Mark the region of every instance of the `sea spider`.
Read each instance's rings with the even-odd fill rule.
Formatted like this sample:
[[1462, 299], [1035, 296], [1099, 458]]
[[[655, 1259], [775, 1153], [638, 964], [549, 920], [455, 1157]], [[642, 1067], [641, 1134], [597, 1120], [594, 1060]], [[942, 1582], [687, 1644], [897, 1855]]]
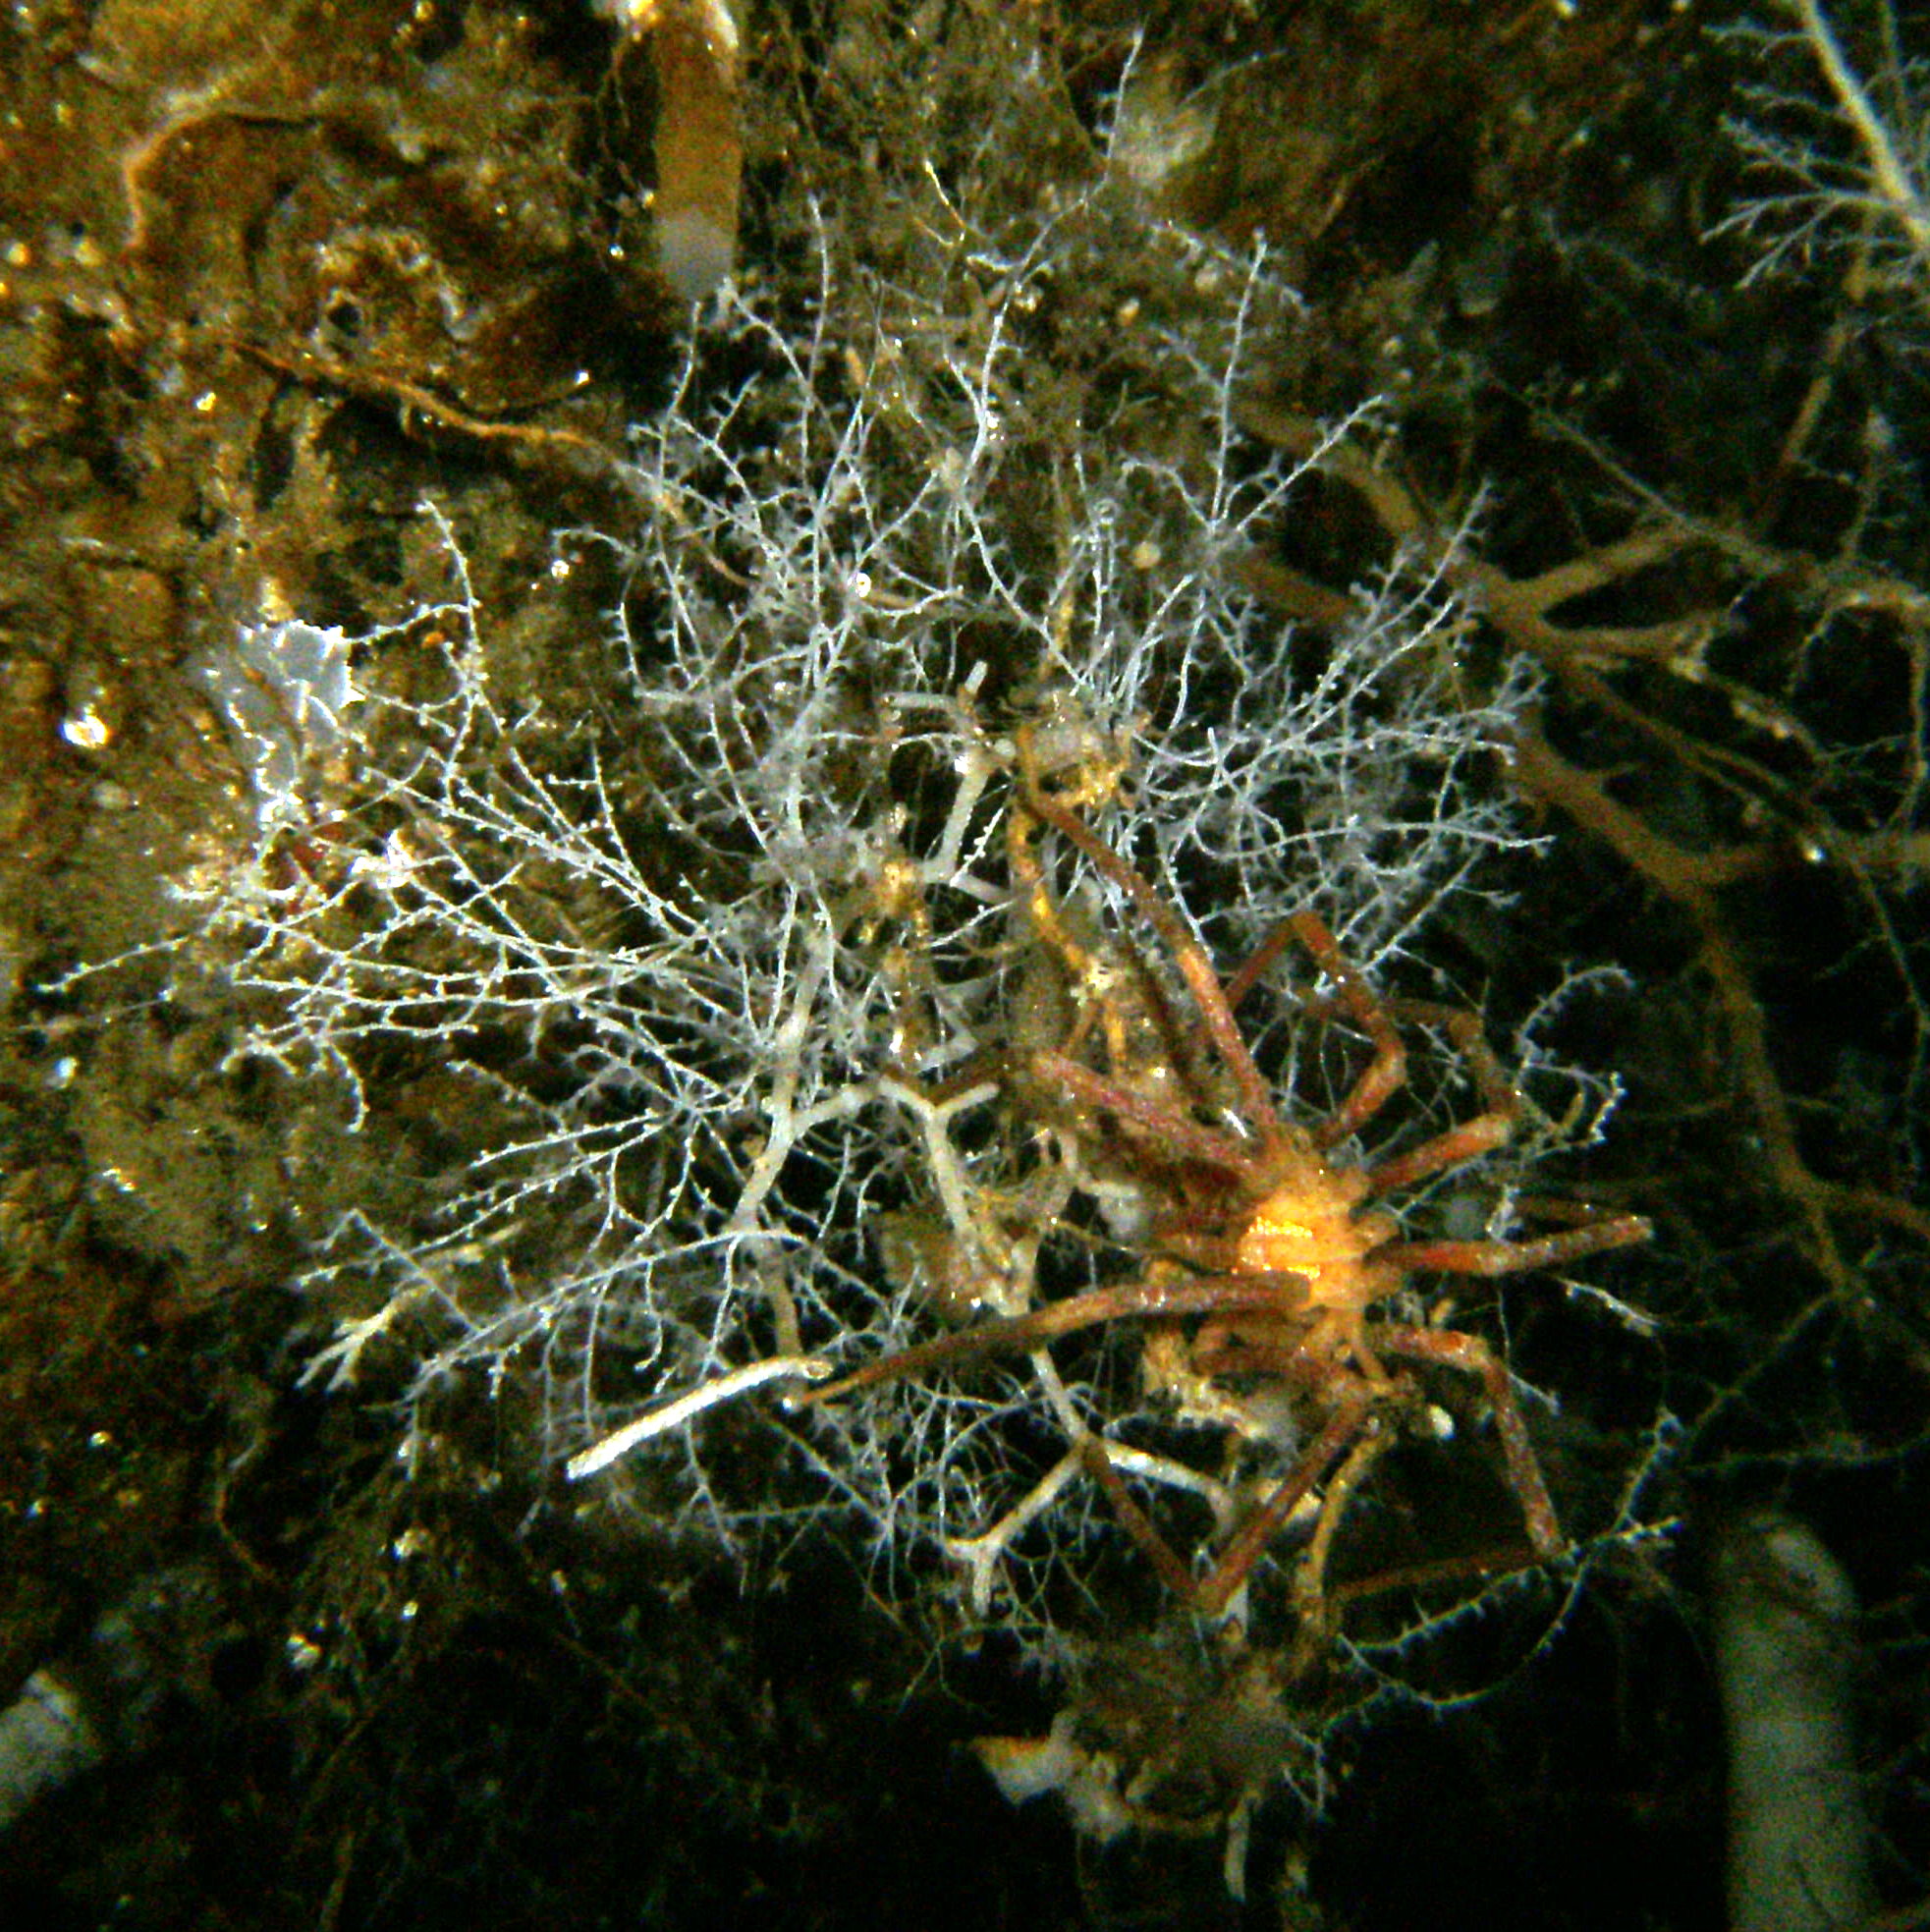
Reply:
[[[1376, 997], [1316, 915], [1297, 913], [1225, 982], [1181, 914], [1078, 814], [1109, 794], [1119, 774], [1048, 788], [1026, 732], [1020, 732], [1013, 871], [1029, 925], [1063, 973], [1075, 1016], [1056, 1044], [1014, 1048], [1004, 1080], [1063, 1139], [1080, 1172], [1127, 1182], [1146, 1208], [1141, 1280], [1079, 1293], [900, 1351], [796, 1399], [800, 1408], [992, 1353], [1041, 1351], [1060, 1338], [1121, 1319], [1147, 1317], [1146, 1381], [1204, 1417], [1253, 1437], [1269, 1436], [1284, 1394], [1311, 1422], [1294, 1466], [1233, 1524], [1209, 1570], [1197, 1576], [1126, 1487], [1118, 1446], [1082, 1429], [1076, 1452], [1165, 1582], [1205, 1616], [1222, 1615], [1287, 1521], [1319, 1495], [1302, 1597], [1320, 1598], [1320, 1574], [1349, 1494], [1391, 1439], [1394, 1416], [1417, 1408], [1417, 1384], [1390, 1363], [1435, 1364], [1478, 1378], [1493, 1416], [1508, 1481], [1537, 1558], [1558, 1554], [1564, 1538], [1504, 1363], [1478, 1335], [1375, 1316], [1416, 1271], [1498, 1277], [1646, 1240], [1650, 1224], [1639, 1216], [1549, 1207], [1570, 1226], [1531, 1240], [1406, 1240], [1382, 1198], [1502, 1146], [1516, 1132], [1523, 1105], [1467, 1011]], [[1371, 1043], [1371, 1059], [1335, 1111], [1311, 1129], [1284, 1120], [1235, 1019], [1236, 1008], [1289, 944], [1297, 942], [1335, 989], [1313, 1009], [1351, 1021]], [[1484, 1108], [1476, 1117], [1384, 1160], [1349, 1165], [1329, 1152], [1370, 1124], [1407, 1076], [1397, 1018], [1444, 1029], [1473, 1071]], [[1157, 935], [1191, 1006], [1191, 1024], [1127, 949], [1082, 940], [1048, 888], [1031, 844], [1039, 827], [1056, 832], [1128, 898]]]

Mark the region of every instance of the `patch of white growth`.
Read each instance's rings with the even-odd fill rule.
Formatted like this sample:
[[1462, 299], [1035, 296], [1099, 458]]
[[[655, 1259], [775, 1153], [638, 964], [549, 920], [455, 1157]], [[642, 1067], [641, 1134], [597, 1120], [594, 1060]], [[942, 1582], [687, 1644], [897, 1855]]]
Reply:
[[289, 620], [238, 627], [233, 639], [204, 649], [189, 661], [188, 673], [210, 696], [247, 771], [255, 800], [257, 827], [265, 835], [312, 816], [312, 787], [320, 765], [344, 745], [358, 698], [351, 668], [352, 640], [344, 631]]

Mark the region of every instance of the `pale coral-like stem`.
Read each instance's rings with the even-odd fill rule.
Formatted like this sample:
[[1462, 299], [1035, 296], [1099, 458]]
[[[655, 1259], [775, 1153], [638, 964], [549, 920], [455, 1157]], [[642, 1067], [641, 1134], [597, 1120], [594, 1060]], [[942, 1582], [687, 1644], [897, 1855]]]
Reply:
[[720, 1376], [644, 1414], [570, 1460], [565, 1470], [570, 1481], [579, 1481], [607, 1467], [639, 1444], [677, 1429], [706, 1409], [779, 1379], [822, 1380], [832, 1372], [832, 1364], [817, 1356], [790, 1354], [772, 1357]]

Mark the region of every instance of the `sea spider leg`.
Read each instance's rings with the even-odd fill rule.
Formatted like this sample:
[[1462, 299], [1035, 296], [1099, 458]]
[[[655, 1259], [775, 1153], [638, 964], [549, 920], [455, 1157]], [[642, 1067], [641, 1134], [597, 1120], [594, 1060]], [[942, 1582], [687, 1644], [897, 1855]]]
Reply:
[[[1475, 1076], [1486, 1111], [1403, 1153], [1373, 1165], [1367, 1172], [1366, 1199], [1387, 1194], [1428, 1176], [1465, 1163], [1508, 1143], [1518, 1127], [1523, 1102], [1490, 1046], [1476, 1015], [1465, 1010], [1417, 1001], [1389, 1001], [1389, 1013], [1445, 1029]], [[1604, 1213], [1564, 1203], [1546, 1203], [1542, 1212], [1577, 1223], [1566, 1233], [1517, 1242], [1489, 1241], [1400, 1242], [1381, 1249], [1377, 1257], [1403, 1269], [1422, 1268], [1488, 1277], [1551, 1265], [1650, 1239], [1652, 1226], [1643, 1216]]]
[[1376, 1164], [1368, 1171], [1368, 1197], [1387, 1193], [1427, 1176], [1468, 1162], [1511, 1141], [1518, 1126], [1522, 1108], [1520, 1096], [1500, 1066], [1474, 1014], [1420, 1001], [1391, 1001], [1389, 1012], [1424, 1024], [1441, 1025], [1449, 1034], [1458, 1052], [1472, 1070], [1484, 1103], [1484, 1112], [1403, 1153]]
[[1303, 1283], [1293, 1275], [1244, 1275], [1230, 1279], [1190, 1278], [1168, 1282], [1145, 1282], [1090, 1291], [1054, 1301], [1020, 1315], [989, 1320], [879, 1357], [836, 1380], [792, 1396], [787, 1406], [793, 1409], [813, 1407], [873, 1386], [997, 1353], [1028, 1352], [1058, 1339], [1121, 1319], [1135, 1317], [1176, 1317], [1189, 1314], [1290, 1310], [1303, 1298]]
[[1091, 863], [1129, 895], [1164, 942], [1188, 988], [1206, 1029], [1236, 1084], [1249, 1123], [1263, 1138], [1274, 1139], [1284, 1134], [1267, 1083], [1251, 1059], [1211, 964], [1198, 940], [1143, 875], [1100, 841], [1075, 813], [1040, 790], [1021, 733], [1020, 750], [1025, 766], [1025, 809], [1071, 842]]
[[1305, 1497], [1361, 1435], [1370, 1407], [1370, 1395], [1363, 1384], [1343, 1397], [1325, 1425], [1296, 1461], [1293, 1469], [1232, 1539], [1206, 1575], [1196, 1579], [1127, 1487], [1099, 1436], [1087, 1436], [1080, 1450], [1085, 1466], [1099, 1483], [1115, 1513], [1168, 1588], [1206, 1618], [1218, 1618]]
[[1334, 1115], [1313, 1132], [1315, 1145], [1325, 1149], [1351, 1135], [1375, 1116], [1407, 1077], [1406, 1048], [1396, 1031], [1386, 1004], [1375, 995], [1340, 948], [1326, 924], [1308, 911], [1294, 914], [1287, 922], [1293, 934], [1339, 990], [1339, 1002], [1368, 1035], [1374, 1049], [1373, 1057]]
[[1334, 999], [1307, 1003], [1308, 1012], [1337, 1011], [1346, 1013], [1368, 1036], [1374, 1048], [1374, 1056], [1333, 1117], [1312, 1132], [1315, 1144], [1324, 1149], [1356, 1132], [1376, 1115], [1406, 1078], [1406, 1051], [1393, 1024], [1388, 1004], [1375, 995], [1347, 958], [1324, 921], [1310, 911], [1301, 911], [1280, 921], [1219, 990], [1228, 1013], [1236, 1010], [1291, 944], [1297, 942], [1340, 988]]
[[[1247, 1119], [1264, 1143], [1275, 1144], [1287, 1137], [1265, 1082], [1234, 1019], [1234, 1008], [1277, 951], [1272, 940], [1241, 971], [1236, 994], [1225, 989], [1199, 941], [1144, 875], [1101, 841], [1073, 811], [1041, 791], [1021, 733], [1020, 754], [1025, 773], [1025, 810], [1069, 840], [1089, 861], [1129, 895], [1161, 937], [1190, 990], [1201, 1021], [1240, 1090]], [[1312, 1134], [1316, 1147], [1332, 1146], [1371, 1120], [1406, 1079], [1406, 1050], [1387, 1012], [1347, 959], [1323, 921], [1304, 911], [1284, 924], [1338, 987], [1341, 1002], [1373, 1042], [1373, 1058], [1334, 1116]]]
[[1519, 1503], [1530, 1541], [1537, 1555], [1545, 1559], [1559, 1553], [1564, 1545], [1554, 1507], [1535, 1458], [1505, 1365], [1482, 1339], [1457, 1331], [1401, 1325], [1379, 1325], [1375, 1336], [1385, 1352], [1409, 1359], [1443, 1364], [1478, 1378], [1485, 1388], [1501, 1444], [1509, 1484]]
[[[1208, 1575], [1186, 1592], [1203, 1616], [1219, 1617], [1302, 1500], [1360, 1436], [1366, 1425], [1374, 1394], [1365, 1382], [1357, 1382], [1341, 1396], [1323, 1427], [1297, 1459], [1293, 1469], [1243, 1524], [1222, 1552]], [[1322, 1503], [1323, 1513], [1333, 1504], [1331, 1497]]]
[[[1398, 1324], [1375, 1324], [1372, 1341], [1384, 1354], [1453, 1368], [1481, 1381], [1501, 1444], [1507, 1481], [1520, 1508], [1529, 1540], [1537, 1558], [1552, 1558], [1564, 1547], [1557, 1515], [1534, 1455], [1506, 1366], [1482, 1339], [1457, 1331]], [[1310, 1486], [1319, 1481], [1349, 1443], [1361, 1433], [1378, 1391], [1364, 1377], [1352, 1378], [1324, 1428], [1284, 1484], [1241, 1527], [1198, 1594], [1209, 1615], [1223, 1607]], [[1264, 1348], [1243, 1350], [1221, 1365], [1254, 1372], [1265, 1366], [1285, 1375], [1303, 1365], [1291, 1355], [1276, 1361]]]
[[1296, 939], [1293, 921], [1282, 918], [1269, 932], [1262, 942], [1224, 983], [1223, 993], [1230, 1010], [1237, 1011], [1246, 996]]
[[1486, 1240], [1396, 1242], [1377, 1251], [1375, 1259], [1403, 1270], [1426, 1270], [1490, 1278], [1510, 1273], [1556, 1265], [1598, 1252], [1642, 1242], [1651, 1238], [1653, 1226], [1645, 1216], [1613, 1212], [1559, 1233], [1521, 1241]]
[[1060, 1051], [1045, 1048], [1029, 1058], [1033, 1072], [1065, 1087], [1091, 1106], [1144, 1129], [1172, 1149], [1232, 1173], [1243, 1173], [1255, 1163], [1254, 1153], [1245, 1143], [1178, 1112], [1168, 1103], [1108, 1079]]
[[[1096, 1018], [1104, 1036], [1109, 1063], [1116, 1070], [1127, 1070], [1135, 1059], [1129, 1040], [1129, 1019], [1135, 1016], [1149, 1024], [1160, 1041], [1166, 1064], [1191, 1079], [1195, 1048], [1177, 1020], [1165, 987], [1133, 949], [1116, 946], [1100, 952], [1074, 933], [1047, 883], [1032, 841], [1041, 821], [1020, 800], [1010, 814], [1008, 844], [1012, 875], [1032, 929], [1061, 963], [1076, 1003], [1070, 1031], [1055, 1047], [1068, 1057], [1077, 1050]], [[1122, 973], [1131, 976], [1131, 998], [1123, 1002], [1114, 995]]]
[[1082, 1438], [1079, 1454], [1085, 1469], [1099, 1484], [1115, 1514], [1166, 1586], [1184, 1601], [1193, 1597], [1194, 1585], [1190, 1572], [1129, 1489], [1109, 1455], [1102, 1439], [1093, 1433]]

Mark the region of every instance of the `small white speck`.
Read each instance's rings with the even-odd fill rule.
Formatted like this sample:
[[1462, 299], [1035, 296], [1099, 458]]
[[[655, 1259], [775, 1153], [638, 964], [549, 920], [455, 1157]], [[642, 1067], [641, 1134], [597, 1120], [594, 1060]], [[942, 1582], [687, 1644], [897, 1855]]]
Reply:
[[112, 728], [91, 703], [82, 710], [64, 719], [60, 727], [62, 737], [76, 747], [90, 750], [102, 748], [112, 740]]

